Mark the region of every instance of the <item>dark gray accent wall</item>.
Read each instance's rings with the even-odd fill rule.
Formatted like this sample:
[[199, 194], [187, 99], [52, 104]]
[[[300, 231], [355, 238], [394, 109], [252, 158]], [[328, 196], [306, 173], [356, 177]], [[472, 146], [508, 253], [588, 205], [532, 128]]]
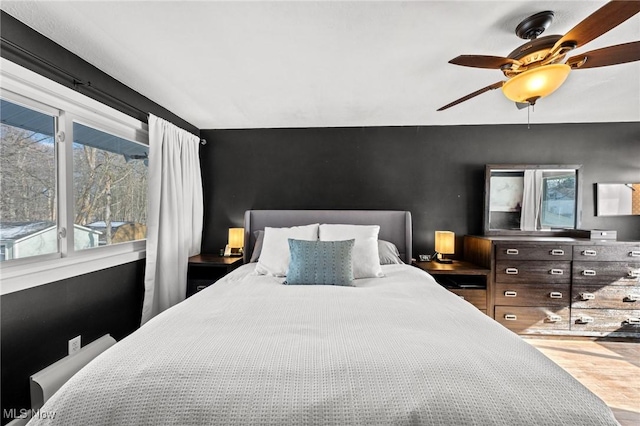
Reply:
[[620, 239], [640, 240], [640, 216], [595, 217], [594, 184], [598, 182], [640, 182], [640, 123], [633, 123], [532, 125], [466, 126], [224, 130], [202, 130], [201, 134], [209, 143], [200, 149], [205, 195], [205, 224], [203, 247], [204, 252], [216, 252], [226, 244], [226, 228], [243, 224], [243, 212], [248, 209], [399, 209], [412, 211], [414, 231], [414, 253], [433, 253], [434, 230], [453, 230], [457, 236], [457, 250], [461, 255], [463, 234], [481, 234], [483, 221], [484, 166], [488, 163], [583, 164], [583, 228], [616, 229]]
[[140, 326], [143, 296], [144, 259], [115, 267], [4, 295], [0, 299], [1, 320], [0, 324], [1, 344], [1, 362], [2, 425], [12, 420], [4, 416], [13, 407], [18, 410], [30, 408], [29, 376], [66, 356], [68, 352], [68, 340], [80, 335], [83, 346], [108, 333], [118, 341], [135, 330]]

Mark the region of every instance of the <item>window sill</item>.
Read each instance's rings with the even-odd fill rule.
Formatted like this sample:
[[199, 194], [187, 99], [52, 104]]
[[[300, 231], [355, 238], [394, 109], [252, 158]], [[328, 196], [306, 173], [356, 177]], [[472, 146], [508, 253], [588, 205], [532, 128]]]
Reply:
[[146, 258], [146, 252], [143, 240], [142, 244], [125, 244], [117, 250], [110, 250], [96, 249], [92, 252], [70, 257], [52, 259], [40, 262], [11, 266], [1, 265], [0, 272], [1, 281], [0, 288], [0, 295], [3, 295], [89, 273], [132, 262]]

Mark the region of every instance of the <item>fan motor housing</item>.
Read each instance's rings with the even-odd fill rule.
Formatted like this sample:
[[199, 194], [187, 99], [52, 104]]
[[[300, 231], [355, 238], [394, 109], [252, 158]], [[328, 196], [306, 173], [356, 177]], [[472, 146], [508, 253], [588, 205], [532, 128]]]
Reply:
[[560, 35], [551, 35], [531, 40], [512, 51], [507, 57], [519, 61], [523, 65], [518, 65], [510, 64], [504, 67], [502, 70], [506, 76], [511, 76], [525, 71], [533, 66], [545, 65], [552, 63], [556, 63], [564, 59], [566, 52], [571, 49], [561, 48], [557, 54], [545, 60], [544, 63], [541, 63], [546, 57], [548, 53], [562, 36]]

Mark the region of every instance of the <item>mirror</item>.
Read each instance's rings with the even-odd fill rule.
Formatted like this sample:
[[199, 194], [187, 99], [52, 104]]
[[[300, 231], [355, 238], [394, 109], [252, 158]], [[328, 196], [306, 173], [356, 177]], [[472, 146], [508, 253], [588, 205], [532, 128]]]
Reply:
[[519, 165], [495, 164], [486, 166], [485, 175], [485, 192], [484, 231], [485, 235], [508, 235], [519, 234], [526, 235], [546, 233], [554, 234], [579, 228], [581, 217], [581, 165]]
[[640, 183], [614, 183], [597, 184], [597, 216], [639, 215], [640, 215]]

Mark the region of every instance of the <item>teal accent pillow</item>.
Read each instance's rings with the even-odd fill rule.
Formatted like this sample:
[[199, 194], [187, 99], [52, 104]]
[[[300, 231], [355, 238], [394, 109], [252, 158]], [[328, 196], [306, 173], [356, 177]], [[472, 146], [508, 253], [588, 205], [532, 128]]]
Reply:
[[290, 261], [285, 284], [295, 285], [300, 284], [307, 285], [322, 284], [327, 285], [352, 286], [353, 277], [352, 254], [355, 240], [335, 241], [312, 241], [288, 239], [290, 251]]

